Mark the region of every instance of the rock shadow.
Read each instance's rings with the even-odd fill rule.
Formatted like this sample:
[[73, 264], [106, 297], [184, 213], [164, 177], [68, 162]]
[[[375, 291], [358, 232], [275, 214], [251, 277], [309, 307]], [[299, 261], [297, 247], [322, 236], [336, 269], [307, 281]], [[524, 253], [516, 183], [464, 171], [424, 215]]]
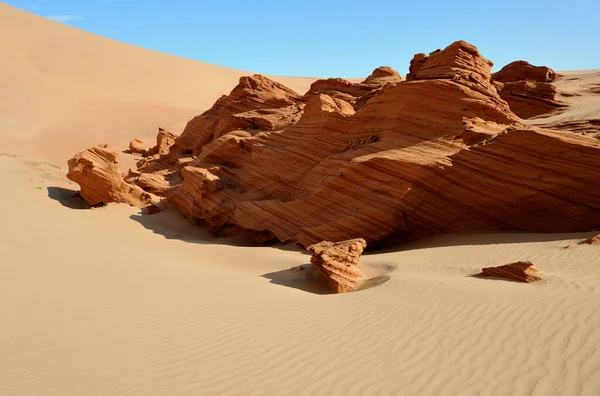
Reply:
[[279, 271], [263, 274], [262, 277], [270, 280], [270, 283], [300, 290], [310, 293], [320, 295], [333, 294], [326, 284], [319, 276], [310, 264], [304, 264], [302, 265]]
[[62, 205], [68, 208], [73, 209], [90, 209], [91, 207], [81, 196], [78, 191], [54, 186], [47, 187], [48, 197], [58, 202]]
[[[270, 280], [272, 284], [298, 289], [309, 293], [321, 295], [334, 294], [323, 279], [318, 274], [311, 264], [304, 264], [292, 268], [265, 274], [261, 276]], [[360, 282], [356, 291], [357, 292], [378, 286], [386, 282], [392, 278], [388, 275], [379, 275]]]
[[143, 209], [141, 213], [131, 215], [130, 219], [138, 223], [148, 230], [149, 230], [168, 239], [180, 240], [185, 242], [203, 244], [216, 244], [243, 247], [250, 247], [258, 245], [241, 237], [218, 237], [208, 226], [197, 223], [183, 216], [179, 210], [170, 206], [161, 206], [161, 213], [149, 214], [147, 210]]
[[584, 240], [599, 233], [595, 231], [564, 233], [538, 233], [517, 231], [513, 232], [492, 232], [454, 233], [442, 234], [428, 238], [409, 242], [400, 243], [383, 248], [368, 250], [365, 251], [365, 255], [397, 252], [433, 248], [457, 246], [490, 245], [528, 243], [565, 241], [577, 239]]

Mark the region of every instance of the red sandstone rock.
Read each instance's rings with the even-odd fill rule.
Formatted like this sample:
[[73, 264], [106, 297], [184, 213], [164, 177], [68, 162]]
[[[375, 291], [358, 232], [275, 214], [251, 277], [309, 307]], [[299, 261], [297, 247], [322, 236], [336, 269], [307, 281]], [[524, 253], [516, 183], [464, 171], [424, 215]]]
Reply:
[[524, 61], [515, 61], [505, 66], [498, 72], [493, 74], [492, 78], [497, 89], [501, 97], [508, 102], [512, 111], [520, 117], [525, 119], [537, 117], [543, 115], [549, 115], [561, 111], [568, 104], [556, 100], [557, 89], [551, 83], [558, 80], [561, 76], [546, 66], [534, 66]]
[[530, 261], [521, 261], [519, 262], [513, 263], [496, 267], [491, 267], [483, 268], [482, 271], [478, 276], [488, 277], [499, 277], [511, 280], [528, 283], [537, 281], [542, 279], [541, 273]]
[[506, 65], [499, 71], [493, 74], [492, 80], [505, 83], [508, 82], [525, 81], [550, 83], [558, 80], [563, 77], [550, 68], [545, 66], [535, 66], [525, 61], [515, 61]]
[[143, 191], [140, 187], [128, 184], [123, 181], [118, 164], [118, 150], [107, 145], [98, 145], [77, 154], [68, 161], [68, 170], [67, 178], [79, 184], [81, 188], [81, 195], [87, 203], [93, 206], [111, 203], [125, 203], [142, 208], [155, 202], [155, 197]]
[[600, 234], [598, 234], [586, 240], [585, 243], [591, 245], [600, 243]]
[[523, 81], [516, 81], [518, 82], [494, 83], [502, 99], [506, 100], [513, 112], [520, 117], [526, 119], [537, 117], [542, 115], [547, 116], [562, 110], [568, 105], [564, 102], [558, 101], [555, 98], [557, 91], [555, 86], [550, 83]]
[[157, 144], [148, 151], [148, 155], [164, 155], [168, 153], [171, 147], [175, 142], [175, 141], [178, 136], [160, 127], [157, 136]]
[[467, 76], [475, 78], [479, 80], [489, 82], [491, 75], [491, 68], [494, 64], [482, 56], [479, 52], [476, 47], [464, 41], [457, 41], [442, 51], [437, 51], [430, 54], [420, 68], [416, 74], [416, 79], [426, 79], [455, 78], [459, 76]]
[[312, 245], [307, 248], [312, 254], [311, 263], [318, 273], [328, 284], [331, 290], [335, 293], [342, 293], [351, 292], [356, 290], [359, 282], [363, 276], [357, 267], [362, 253], [366, 246], [365, 240], [361, 238], [336, 243], [325, 241]]
[[407, 76], [407, 81], [410, 81], [415, 79], [419, 71], [428, 58], [426, 54], [422, 53], [417, 53], [419, 54], [415, 54], [413, 58], [410, 62], [409, 70], [409, 74]]
[[[344, 79], [338, 78], [333, 78], [318, 80], [313, 83], [310, 88], [305, 97], [309, 98], [314, 95], [326, 94], [335, 99], [343, 100], [353, 105], [356, 110], [360, 107], [380, 89], [388, 83], [398, 83], [402, 81], [402, 77], [393, 69], [387, 66], [383, 66], [374, 70], [372, 74], [360, 83], [354, 83]], [[355, 105], [360, 101], [359, 106]]]
[[362, 234], [369, 244], [383, 245], [427, 237], [441, 233], [506, 230], [541, 232], [589, 231], [600, 224], [600, 190], [596, 187], [600, 178], [600, 146], [596, 140], [568, 132], [546, 130], [524, 125], [499, 95], [490, 78], [491, 64], [470, 43], [458, 42], [427, 57], [411, 81], [387, 83], [376, 88], [339, 80], [323, 80], [303, 97], [263, 76], [244, 77], [230, 95], [221, 97], [211, 109], [192, 120], [167, 153], [147, 160], [132, 177], [147, 189], [167, 198], [187, 216], [219, 230], [233, 230], [271, 240], [298, 242], [306, 246], [325, 240], [347, 240]]
[[398, 72], [392, 68], [388, 66], [382, 66], [375, 69], [370, 76], [367, 77], [362, 83], [362, 84], [383, 86], [388, 83], [397, 83], [403, 80]]
[[136, 138], [129, 143], [129, 152], [133, 154], [144, 155], [146, 155], [147, 151], [146, 147], [141, 139]]

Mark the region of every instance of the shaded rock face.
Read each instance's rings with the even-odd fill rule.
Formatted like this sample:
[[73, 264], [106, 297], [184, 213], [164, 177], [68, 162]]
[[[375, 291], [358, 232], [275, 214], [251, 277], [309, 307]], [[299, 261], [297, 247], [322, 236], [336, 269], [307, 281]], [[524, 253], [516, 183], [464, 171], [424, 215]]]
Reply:
[[157, 199], [137, 186], [126, 183], [122, 178], [118, 164], [118, 149], [105, 145], [98, 145], [77, 154], [68, 161], [68, 170], [67, 178], [79, 184], [81, 188], [81, 195], [87, 203], [93, 206], [111, 203], [126, 203], [133, 206], [144, 207], [152, 204]]
[[541, 273], [530, 261], [521, 261], [518, 262], [496, 267], [491, 267], [483, 268], [482, 271], [478, 276], [487, 277], [498, 277], [520, 282], [531, 283], [542, 279]]
[[[409, 74], [407, 76], [407, 81], [410, 81], [415, 79], [418, 73], [427, 59], [428, 58], [426, 54], [422, 53], [417, 53], [419, 54], [415, 54], [413, 58], [410, 62], [409, 70]], [[436, 51], [437, 52], [440, 50]]]
[[[263, 76], [244, 77], [228, 96], [221, 97], [210, 110], [194, 118], [166, 153], [143, 161], [129, 181], [170, 200], [187, 216], [222, 232], [250, 235], [261, 241], [299, 242], [306, 247], [324, 240], [341, 241], [363, 236], [372, 248], [432, 236], [440, 233], [509, 230], [540, 232], [589, 231], [600, 224], [600, 146], [596, 140], [566, 132], [544, 130], [525, 125], [498, 94], [490, 78], [491, 64], [471, 45], [462, 41], [427, 56], [413, 80], [358, 85], [341, 79], [318, 80], [304, 97]], [[389, 77], [395, 74], [377, 72], [371, 81]]]
[[358, 268], [358, 263], [363, 251], [366, 247], [366, 240], [359, 238], [336, 243], [325, 241], [312, 245], [307, 248], [312, 254], [311, 263], [319, 275], [326, 281], [330, 288], [335, 293], [343, 293], [355, 291], [357, 289], [359, 282], [363, 277]]
[[498, 72], [493, 74], [492, 77], [495, 86], [501, 98], [507, 101], [512, 111], [522, 118], [527, 119], [559, 112], [568, 105], [566, 103], [556, 100], [557, 88], [551, 83], [558, 80], [561, 76], [548, 67], [542, 66], [534, 66], [524, 61], [517, 61], [509, 64], [504, 67]]

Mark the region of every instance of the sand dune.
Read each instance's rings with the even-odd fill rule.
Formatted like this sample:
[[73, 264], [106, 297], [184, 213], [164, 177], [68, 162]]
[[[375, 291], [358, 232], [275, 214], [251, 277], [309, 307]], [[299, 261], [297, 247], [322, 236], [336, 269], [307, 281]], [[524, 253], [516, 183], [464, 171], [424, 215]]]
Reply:
[[[185, 122], [230, 89], [242, 72], [172, 57], [118, 43], [51, 22], [0, 4], [0, 34], [16, 38], [0, 56], [0, 85], [0, 180], [2, 184], [0, 242], [0, 395], [298, 395], [599, 395], [600, 387], [600, 247], [583, 245], [565, 251], [564, 247], [594, 234], [504, 234], [448, 235], [365, 256], [360, 263], [368, 276], [390, 277], [387, 282], [360, 292], [326, 296], [306, 271], [290, 270], [309, 262], [309, 256], [295, 247], [245, 247], [233, 240], [214, 240], [207, 232], [172, 212], [143, 217], [137, 209], [121, 205], [81, 211], [82, 202], [69, 196], [77, 187], [65, 179], [64, 161], [76, 151], [102, 141], [122, 146], [132, 138], [154, 136], [158, 125], [178, 131]], [[483, 267], [508, 263], [528, 259], [542, 270], [546, 279], [532, 284], [469, 277]], [[582, 97], [573, 111], [595, 117], [595, 99]], [[285, 84], [301, 92], [310, 79], [286, 79]], [[594, 72], [581, 73], [581, 86], [596, 78]]]
[[[153, 141], [159, 126], [179, 134], [188, 120], [210, 107], [220, 95], [228, 93], [240, 76], [251, 73], [190, 60], [136, 47], [82, 31], [66, 25], [42, 18], [0, 3], [0, 35], [6, 38], [0, 56], [0, 117], [2, 121], [0, 133], [4, 145], [61, 163], [75, 152], [101, 142], [123, 146], [135, 136]], [[314, 78], [275, 78], [293, 89], [304, 93]]]

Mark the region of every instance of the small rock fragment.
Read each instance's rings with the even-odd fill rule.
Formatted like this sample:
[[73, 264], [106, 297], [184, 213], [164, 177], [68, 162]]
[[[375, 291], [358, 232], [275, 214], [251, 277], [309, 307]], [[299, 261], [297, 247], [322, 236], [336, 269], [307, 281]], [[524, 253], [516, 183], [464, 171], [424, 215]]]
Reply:
[[499, 277], [511, 280], [528, 283], [537, 281], [542, 279], [540, 270], [533, 265], [530, 261], [521, 261], [501, 266], [483, 268], [481, 273], [476, 276], [485, 277]]
[[328, 284], [331, 290], [335, 293], [343, 293], [355, 291], [359, 282], [363, 276], [357, 267], [360, 258], [363, 251], [366, 247], [366, 240], [359, 238], [336, 243], [325, 241], [312, 245], [307, 248], [312, 254], [311, 263], [318, 273]]

